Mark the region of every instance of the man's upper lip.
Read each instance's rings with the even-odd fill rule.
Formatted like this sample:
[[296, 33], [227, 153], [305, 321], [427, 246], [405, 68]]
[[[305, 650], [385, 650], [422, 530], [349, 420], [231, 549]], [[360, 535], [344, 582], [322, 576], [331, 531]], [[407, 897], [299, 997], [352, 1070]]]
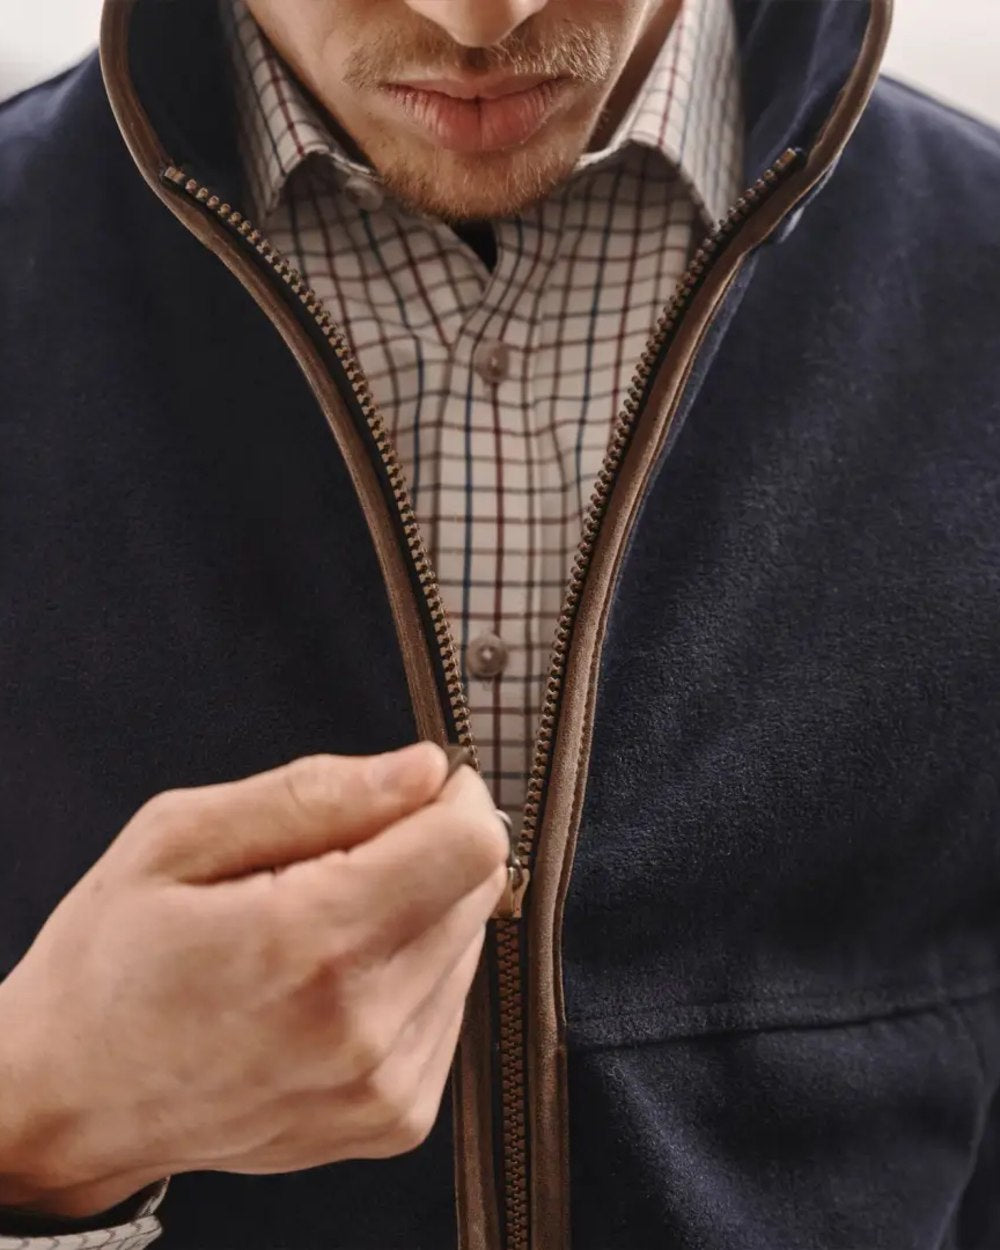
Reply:
[[461, 78], [425, 78], [415, 77], [393, 82], [391, 86], [437, 93], [464, 100], [485, 99], [495, 99], [528, 91], [554, 79], [552, 75], [502, 76], [493, 75]]

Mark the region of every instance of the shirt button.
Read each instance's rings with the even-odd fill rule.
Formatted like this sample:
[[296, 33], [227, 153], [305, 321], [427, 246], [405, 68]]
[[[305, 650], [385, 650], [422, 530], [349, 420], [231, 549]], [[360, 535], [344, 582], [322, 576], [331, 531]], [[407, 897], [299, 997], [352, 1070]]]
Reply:
[[474, 354], [473, 363], [476, 370], [483, 381], [490, 385], [496, 386], [507, 378], [510, 370], [510, 352], [506, 345], [499, 341], [488, 341], [479, 345]]
[[344, 185], [344, 191], [352, 203], [361, 210], [370, 213], [377, 212], [384, 205], [385, 195], [383, 188], [377, 183], [370, 179], [360, 175], [353, 175], [347, 179]]
[[472, 675], [481, 679], [493, 679], [501, 675], [507, 666], [510, 650], [500, 637], [492, 633], [486, 633], [469, 644], [467, 655], [467, 665]]

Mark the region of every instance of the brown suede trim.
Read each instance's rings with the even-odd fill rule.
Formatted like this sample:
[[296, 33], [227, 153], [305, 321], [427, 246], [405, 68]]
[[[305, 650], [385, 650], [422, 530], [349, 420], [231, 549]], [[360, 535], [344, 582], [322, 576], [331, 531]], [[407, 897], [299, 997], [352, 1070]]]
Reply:
[[100, 46], [102, 71], [112, 110], [137, 167], [151, 189], [188, 230], [226, 265], [273, 323], [297, 361], [317, 399], [348, 468], [374, 544], [390, 602], [420, 737], [446, 744], [446, 726], [438, 694], [435, 673], [422, 622], [393, 523], [368, 452], [316, 346], [303, 331], [289, 307], [275, 295], [267, 279], [220, 222], [198, 209], [194, 203], [163, 188], [159, 174], [171, 161], [160, 144], [134, 90], [128, 66], [128, 33], [135, 0], [107, 0], [103, 11]]
[[492, 1009], [488, 961], [482, 959], [467, 1002], [463, 1029], [453, 1072], [452, 1086], [455, 1159], [454, 1163], [458, 1250], [500, 1250], [499, 1206], [494, 1165], [493, 1135], [492, 1038]]
[[[661, 369], [623, 465], [599, 537], [579, 608], [552, 757], [549, 784], [527, 912], [529, 961], [527, 1004], [532, 1245], [541, 1250], [570, 1250], [568, 1099], [561, 950], [561, 929], [590, 757], [597, 676], [611, 598], [629, 533], [700, 346], [720, 304], [750, 251], [770, 235], [823, 175], [849, 139], [873, 87], [889, 27], [892, 0], [876, 0], [859, 61], [807, 161], [734, 238], [694, 300]], [[160, 185], [159, 172], [169, 163], [136, 96], [127, 67], [127, 33], [134, 0], [107, 0], [102, 26], [101, 57], [107, 91], [120, 129], [143, 177], [172, 213], [233, 272], [281, 333], [312, 387], [348, 467], [374, 542], [392, 608], [420, 735], [444, 743], [446, 734], [430, 653], [395, 531], [369, 456], [319, 353], [262, 274], [221, 225]], [[493, 1167], [491, 1021], [488, 970], [482, 962], [471, 993], [453, 1079], [456, 1190], [460, 1250], [500, 1250], [499, 1217]]]
[[874, 86], [890, 26], [892, 0], [876, 0], [857, 64], [805, 164], [756, 213], [719, 258], [712, 275], [695, 298], [661, 368], [623, 464], [600, 533], [578, 611], [553, 750], [543, 823], [539, 831], [528, 912], [527, 1060], [530, 1128], [531, 1241], [540, 1250], [569, 1250], [571, 1240], [568, 1093], [561, 941], [565, 898], [571, 876], [591, 750], [598, 673], [612, 595], [628, 539], [652, 472], [668, 434], [697, 354], [716, 312], [750, 252], [769, 236], [813, 187], [847, 144]]
[[[426, 639], [401, 552], [374, 469], [359, 434], [314, 344], [303, 332], [290, 310], [273, 292], [262, 273], [222, 227], [188, 201], [165, 190], [158, 175], [169, 162], [134, 91], [127, 62], [128, 28], [135, 0], [107, 0], [102, 21], [101, 59], [106, 89], [123, 137], [143, 177], [172, 213], [233, 272], [277, 328], [305, 374], [348, 467], [375, 545], [394, 618], [420, 737], [445, 744], [446, 729]], [[466, 1006], [466, 1021], [453, 1075], [456, 1192], [460, 1250], [488, 1250], [499, 1245], [499, 1222], [493, 1165], [490, 1042], [491, 1016], [488, 968], [483, 959]]]

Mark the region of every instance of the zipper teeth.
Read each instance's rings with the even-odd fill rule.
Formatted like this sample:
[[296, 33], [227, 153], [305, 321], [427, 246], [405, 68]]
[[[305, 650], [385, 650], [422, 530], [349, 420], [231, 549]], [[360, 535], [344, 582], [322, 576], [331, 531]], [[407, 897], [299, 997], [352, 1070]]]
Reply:
[[[587, 509], [563, 607], [557, 625], [551, 665], [543, 701], [517, 857], [523, 865], [531, 862], [571, 637], [581, 596], [601, 525], [640, 410], [645, 391], [660, 354], [680, 322], [708, 270], [735, 233], [799, 162], [800, 152], [789, 148], [741, 197], [715, 231], [699, 247], [674, 296], [656, 324], [628, 390], [627, 397], [609, 440], [608, 450]], [[517, 921], [499, 920], [496, 926], [498, 983], [499, 1048], [501, 1136], [503, 1147], [503, 1202], [505, 1217], [505, 1250], [530, 1250], [530, 1221], [521, 940], [521, 927]]]
[[[656, 362], [680, 322], [708, 270], [735, 233], [799, 162], [801, 152], [789, 148], [739, 199], [719, 226], [698, 248], [673, 297], [658, 320], [641, 357], [609, 439], [608, 449], [583, 519], [582, 532], [557, 625], [536, 740], [516, 858], [528, 868], [535, 843], [571, 636], [598, 534]], [[478, 764], [458, 659], [439, 588], [413, 510], [402, 467], [362, 370], [342, 333], [304, 278], [243, 215], [180, 169], [169, 166], [162, 177], [217, 216], [247, 242], [296, 295], [317, 324], [340, 361], [375, 442], [390, 483], [408, 547], [430, 615], [443, 664], [447, 692], [458, 741], [469, 749]], [[530, 1250], [530, 1230], [521, 939], [521, 926], [517, 920], [496, 921], [498, 988], [500, 1103], [506, 1250]]]
[[523, 996], [520, 991], [521, 975], [521, 923], [515, 920], [497, 920], [495, 926], [495, 944], [499, 993], [498, 1014], [498, 1031], [503, 1182], [501, 1194], [504, 1216], [504, 1245], [507, 1250], [529, 1250], [529, 1201], [527, 1127], [525, 1101], [526, 1084], [523, 1010]]
[[298, 298], [327, 340], [341, 365], [364, 417], [386, 472], [410, 555], [428, 609], [443, 666], [445, 684], [457, 740], [470, 751], [477, 771], [479, 766], [457, 652], [440, 591], [414, 511], [402, 465], [362, 369], [344, 335], [300, 271], [291, 264], [248, 219], [210, 189], [172, 165], [163, 171], [162, 178], [210, 211], [253, 248], [260, 257]]
[[[583, 520], [582, 532], [557, 625], [528, 780], [524, 814], [517, 846], [517, 859], [528, 868], [534, 845], [570, 640], [587, 571], [617, 475], [628, 446], [646, 386], [662, 348], [678, 324], [708, 268], [739, 227], [799, 161], [800, 152], [789, 148], [738, 200], [716, 230], [703, 241], [654, 328], [630, 384], [623, 407], [613, 427], [605, 457]], [[468, 748], [478, 769], [478, 757], [456, 649], [438, 584], [412, 505], [403, 468], [363, 371], [344, 335], [304, 277], [247, 218], [209, 188], [174, 165], [165, 168], [161, 178], [207, 209], [245, 241], [299, 299], [334, 351], [357, 400], [387, 474], [405, 538], [428, 609], [441, 659], [450, 709], [458, 743]]]
[[638, 416], [645, 390], [661, 351], [677, 327], [707, 271], [741, 225], [774, 190], [799, 162], [800, 151], [788, 148], [735, 203], [724, 220], [699, 246], [673, 297], [657, 321], [626, 394], [622, 410], [613, 427], [605, 457], [583, 519], [581, 540], [573, 560], [567, 591], [556, 628], [549, 674], [544, 692], [531, 769], [529, 773], [525, 814], [517, 849], [518, 859], [529, 865], [535, 841], [571, 636], [584, 584], [604, 516]]

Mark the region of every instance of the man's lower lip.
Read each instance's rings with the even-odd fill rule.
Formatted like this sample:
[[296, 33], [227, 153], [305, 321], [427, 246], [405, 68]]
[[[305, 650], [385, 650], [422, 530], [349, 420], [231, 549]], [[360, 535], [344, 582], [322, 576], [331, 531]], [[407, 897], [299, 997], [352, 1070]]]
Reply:
[[407, 86], [387, 85], [383, 91], [405, 116], [409, 123], [427, 134], [442, 148], [461, 153], [489, 152], [517, 147], [527, 142], [540, 130], [553, 113], [568, 84], [566, 80], [554, 79], [525, 91], [490, 99], [467, 100]]

